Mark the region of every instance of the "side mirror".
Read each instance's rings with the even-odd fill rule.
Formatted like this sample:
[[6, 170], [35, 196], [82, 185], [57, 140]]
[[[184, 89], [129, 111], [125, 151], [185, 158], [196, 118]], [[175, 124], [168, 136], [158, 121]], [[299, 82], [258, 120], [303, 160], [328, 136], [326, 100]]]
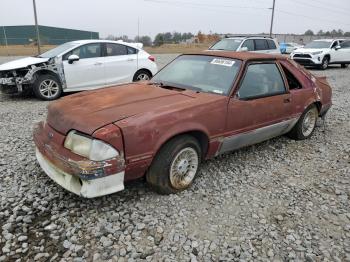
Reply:
[[239, 51], [243, 52], [247, 52], [248, 50], [248, 48], [246, 47], [241, 47]]
[[68, 57], [68, 62], [69, 64], [73, 64], [75, 61], [79, 61], [79, 59], [80, 59], [78, 55], [75, 55], [73, 54]]
[[337, 50], [341, 49], [341, 46], [339, 45], [338, 44], [335, 48], [335, 50]]

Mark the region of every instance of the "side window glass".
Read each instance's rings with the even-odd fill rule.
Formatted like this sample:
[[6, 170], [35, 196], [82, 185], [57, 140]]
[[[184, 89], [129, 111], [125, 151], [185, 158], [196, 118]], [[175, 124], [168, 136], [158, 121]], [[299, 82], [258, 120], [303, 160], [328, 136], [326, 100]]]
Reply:
[[69, 56], [73, 54], [79, 56], [80, 59], [84, 59], [91, 58], [101, 57], [101, 47], [100, 43], [94, 43], [90, 44], [87, 44], [79, 47], [69, 52], [63, 56], [63, 60], [67, 60]]
[[124, 45], [118, 44], [106, 43], [106, 55], [109, 56], [115, 56], [126, 55], [127, 53], [127, 47]]
[[241, 47], [247, 47], [248, 49], [248, 51], [254, 51], [254, 44], [253, 40], [249, 39], [247, 40], [245, 40]]
[[238, 95], [240, 99], [250, 99], [269, 96], [285, 93], [286, 89], [280, 72], [276, 64], [272, 63], [266, 64], [255, 64], [249, 65], [242, 83], [239, 90]]
[[267, 50], [268, 48], [267, 41], [264, 39], [258, 39], [254, 40], [255, 42], [255, 48], [257, 51], [260, 50]]
[[[268, 45], [269, 49], [276, 49], [276, 46], [273, 40], [267, 40]], [[287, 46], [289, 46], [288, 44]]]
[[101, 55], [101, 47], [100, 43], [94, 43], [92, 44], [87, 44], [73, 50], [72, 53], [78, 55], [80, 59], [94, 58], [102, 56]]
[[284, 66], [282, 64], [282, 68], [285, 75], [287, 79], [289, 87], [290, 90], [297, 89], [301, 89], [302, 87], [302, 86], [295, 76]]
[[127, 54], [137, 54], [137, 49], [136, 49], [132, 47], [127, 46]]
[[331, 48], [335, 48], [338, 44], [337, 40], [336, 42], [335, 40], [331, 46]]
[[339, 45], [343, 48], [350, 48], [350, 41], [346, 41], [342, 43]]

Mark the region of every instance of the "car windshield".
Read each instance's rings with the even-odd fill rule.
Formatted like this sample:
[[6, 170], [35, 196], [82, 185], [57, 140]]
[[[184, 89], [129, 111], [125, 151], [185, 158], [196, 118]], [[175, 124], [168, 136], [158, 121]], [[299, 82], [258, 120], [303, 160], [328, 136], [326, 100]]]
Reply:
[[242, 41], [242, 39], [223, 39], [221, 40], [213, 45], [214, 46], [210, 47], [210, 50], [221, 50], [236, 51], [240, 45]]
[[56, 57], [56, 56], [61, 54], [67, 50], [68, 50], [78, 45], [77, 43], [68, 42], [58, 46], [50, 50], [39, 55], [39, 57], [48, 58]]
[[239, 60], [221, 57], [201, 55], [182, 55], [169, 64], [157, 74], [152, 79], [151, 83], [184, 89], [188, 89], [201, 92], [206, 92], [227, 95], [231, 88], [241, 64]]
[[331, 42], [325, 41], [313, 41], [309, 43], [304, 46], [304, 48], [329, 48], [331, 44]]

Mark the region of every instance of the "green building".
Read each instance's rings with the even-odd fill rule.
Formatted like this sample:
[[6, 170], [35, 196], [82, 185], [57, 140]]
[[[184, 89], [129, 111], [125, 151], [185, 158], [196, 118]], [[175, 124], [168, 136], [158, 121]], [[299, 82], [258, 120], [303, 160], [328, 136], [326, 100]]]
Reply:
[[[70, 41], [86, 39], [99, 39], [99, 33], [97, 32], [88, 31], [72, 29], [44, 26], [39, 25], [40, 38], [41, 44], [54, 45], [58, 45]], [[21, 26], [0, 26], [0, 45], [5, 45], [7, 40], [7, 45], [24, 45], [36, 42], [36, 30], [34, 25], [25, 25]]]

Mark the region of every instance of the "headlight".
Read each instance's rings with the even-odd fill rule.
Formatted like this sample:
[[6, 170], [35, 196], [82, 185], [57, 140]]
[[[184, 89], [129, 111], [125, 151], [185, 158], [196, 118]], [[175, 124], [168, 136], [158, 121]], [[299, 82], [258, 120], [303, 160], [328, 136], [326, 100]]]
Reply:
[[99, 140], [90, 138], [79, 134], [75, 130], [69, 132], [66, 138], [64, 143], [64, 147], [70, 150], [74, 153], [87, 158], [94, 161], [101, 161], [113, 158], [119, 155], [119, 152], [111, 146], [104, 142]]
[[310, 54], [314, 55], [318, 55], [322, 53], [324, 51], [316, 51], [318, 52], [313, 52]]

